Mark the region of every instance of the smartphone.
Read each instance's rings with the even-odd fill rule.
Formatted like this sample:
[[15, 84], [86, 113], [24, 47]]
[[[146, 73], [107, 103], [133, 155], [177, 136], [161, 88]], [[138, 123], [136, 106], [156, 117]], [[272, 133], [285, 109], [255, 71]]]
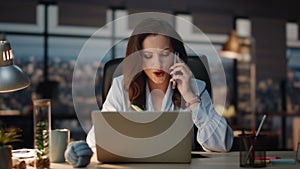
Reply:
[[[176, 62], [176, 58], [180, 55], [179, 54], [178, 52], [174, 52], [173, 62], [173, 66]], [[176, 87], [176, 81], [174, 80], [172, 84], [172, 89], [175, 89]]]

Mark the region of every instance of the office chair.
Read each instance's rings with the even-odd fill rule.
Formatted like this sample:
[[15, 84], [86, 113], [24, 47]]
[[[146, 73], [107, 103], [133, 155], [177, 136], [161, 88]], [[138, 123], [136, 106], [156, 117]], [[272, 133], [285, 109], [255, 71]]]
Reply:
[[[212, 97], [212, 89], [210, 80], [210, 76], [207, 70], [209, 70], [208, 67], [208, 62], [206, 56], [203, 55], [199, 57], [197, 56], [189, 56], [187, 64], [193, 73], [195, 77], [196, 78], [201, 80], [205, 82], [206, 84], [206, 88], [211, 97]], [[119, 64], [123, 61], [123, 58], [117, 58], [109, 61], [105, 63], [103, 71], [103, 80], [102, 101], [104, 102], [111, 85], [112, 81], [113, 78], [117, 76], [122, 74], [122, 65], [118, 68]], [[196, 151], [203, 150], [201, 146], [197, 141], [196, 139], [197, 131], [197, 127], [194, 126], [193, 143], [193, 150]]]
[[[122, 62], [124, 58], [118, 58], [110, 60], [104, 64], [103, 73], [103, 83], [102, 94], [102, 98], [103, 104], [105, 100], [112, 83], [113, 78], [118, 76], [122, 74], [122, 63], [121, 66], [120, 63]], [[120, 64], [120, 67], [120, 71], [117, 71], [116, 73], [116, 69], [117, 69]]]

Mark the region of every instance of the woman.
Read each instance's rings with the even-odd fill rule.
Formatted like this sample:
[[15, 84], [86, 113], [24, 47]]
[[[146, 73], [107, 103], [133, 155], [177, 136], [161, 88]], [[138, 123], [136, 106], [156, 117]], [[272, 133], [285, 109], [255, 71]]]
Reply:
[[[123, 75], [114, 78], [112, 85], [103, 106], [102, 111], [125, 111], [132, 110], [137, 106], [145, 111], [162, 111], [185, 110], [192, 111], [193, 121], [198, 128], [197, 140], [205, 151], [217, 151], [222, 152], [229, 151], [232, 145], [233, 139], [232, 131], [223, 117], [219, 116], [215, 110], [209, 95], [205, 87], [205, 82], [193, 78], [192, 73], [186, 64], [188, 58], [181, 38], [175, 30], [165, 21], [158, 19], [151, 18], [143, 21], [136, 26], [128, 42], [126, 54], [123, 65]], [[95, 141], [93, 127], [87, 137], [87, 142], [91, 147], [95, 147]]]

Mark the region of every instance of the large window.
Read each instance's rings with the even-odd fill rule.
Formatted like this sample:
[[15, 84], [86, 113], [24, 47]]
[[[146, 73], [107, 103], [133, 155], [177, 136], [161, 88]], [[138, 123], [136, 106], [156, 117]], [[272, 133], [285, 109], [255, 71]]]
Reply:
[[286, 86], [286, 107], [288, 112], [292, 113], [299, 112], [300, 110], [300, 105], [299, 107], [300, 99], [300, 48], [288, 48], [287, 54], [288, 62], [288, 70]]
[[[93, 59], [104, 56], [103, 60], [94, 64], [85, 64], [77, 65], [76, 63], [80, 54], [90, 36], [98, 29], [92, 25], [88, 26], [65, 25], [60, 22], [56, 15], [60, 16], [59, 10], [54, 10], [53, 5], [48, 12], [52, 22], [48, 22], [48, 35], [45, 37], [43, 26], [39, 24], [28, 25], [20, 23], [20, 26], [8, 25], [15, 29], [11, 29], [7, 38], [11, 43], [15, 56], [15, 63], [18, 65], [29, 75], [31, 83], [30, 87], [20, 91], [6, 94], [1, 94], [0, 101], [0, 111], [15, 110], [24, 115], [32, 114], [32, 99], [37, 98], [39, 93], [50, 92], [51, 98], [53, 122], [52, 128], [67, 128], [76, 130], [80, 125], [77, 120], [78, 113], [82, 113], [78, 118], [84, 127], [91, 125], [90, 114], [90, 110], [82, 106], [79, 111], [74, 109], [74, 97], [72, 94], [72, 82], [74, 74], [74, 67], [76, 64], [80, 70], [76, 75], [81, 80], [80, 89], [82, 89], [82, 96], [76, 100], [85, 105], [89, 105], [94, 98], [85, 95], [85, 89], [94, 78], [93, 69], [95, 68], [99, 70], [96, 76], [95, 86], [96, 86], [95, 92], [100, 109], [102, 105], [101, 87], [102, 81], [102, 70], [104, 63], [113, 58], [121, 58], [125, 56], [126, 47], [129, 34], [127, 33], [132, 31], [130, 27], [131, 23], [119, 25], [118, 29], [123, 31], [116, 33], [112, 33], [113, 29], [109, 25], [103, 28], [101, 32], [94, 37], [92, 46], [88, 47], [89, 51], [85, 51], [88, 56], [92, 55]], [[214, 44], [217, 51], [212, 50], [212, 46], [205, 40], [197, 39], [193, 36], [187, 36], [186, 48], [189, 56], [194, 56], [199, 54], [203, 54], [209, 58], [217, 58], [216, 53], [221, 49], [221, 45]], [[218, 87], [212, 92], [215, 93], [229, 91], [228, 96], [234, 96], [233, 64], [233, 60], [223, 59], [221, 61], [225, 70], [228, 88]], [[45, 72], [44, 53], [47, 46], [48, 56], [47, 69], [47, 77]], [[186, 29], [184, 32], [188, 35], [200, 36], [192, 29]], [[37, 12], [37, 16], [41, 17], [44, 11], [40, 8]], [[114, 41], [117, 42], [121, 39], [124, 39], [114, 46], [113, 51], [111, 47]], [[233, 101], [229, 99], [226, 106], [230, 106]], [[42, 85], [45, 80], [49, 80], [50, 84]], [[25, 30], [17, 29], [23, 26], [29, 30]], [[45, 45], [45, 38], [47, 38], [48, 46]], [[209, 64], [215, 63], [214, 61], [210, 61]], [[213, 78], [219, 78], [214, 74]], [[121, 15], [125, 11], [120, 11]], [[215, 97], [212, 99], [217, 99], [220, 97]], [[221, 42], [212, 42], [216, 44]], [[211, 67], [216, 65], [209, 65]]]

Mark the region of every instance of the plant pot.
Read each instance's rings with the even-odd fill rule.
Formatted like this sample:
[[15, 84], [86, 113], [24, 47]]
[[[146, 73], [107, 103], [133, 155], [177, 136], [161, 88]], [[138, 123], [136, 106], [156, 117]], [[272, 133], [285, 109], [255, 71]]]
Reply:
[[1, 157], [0, 159], [1, 169], [12, 169], [12, 147], [8, 145], [6, 145], [1, 147], [0, 148], [0, 157]]

